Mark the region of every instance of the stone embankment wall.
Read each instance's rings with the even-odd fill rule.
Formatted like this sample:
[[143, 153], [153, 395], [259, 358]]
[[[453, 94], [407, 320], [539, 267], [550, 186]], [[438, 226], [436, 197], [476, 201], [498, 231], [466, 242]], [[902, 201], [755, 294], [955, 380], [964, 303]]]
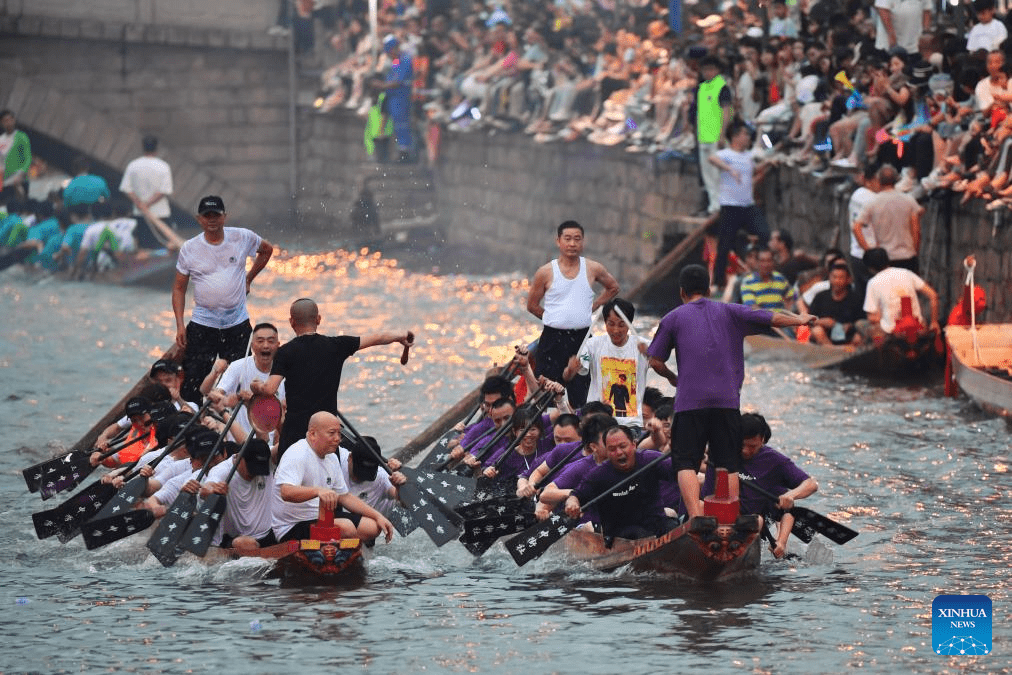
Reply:
[[[532, 271], [554, 253], [554, 228], [565, 219], [576, 219], [588, 227], [587, 255], [602, 260], [627, 289], [636, 283], [650, 266], [692, 227], [678, 219], [698, 209], [700, 194], [695, 164], [675, 162], [655, 166], [650, 157], [583, 143], [540, 145], [521, 135], [444, 134], [437, 173], [440, 206], [450, 242], [488, 247], [497, 257], [515, 260], [518, 268]], [[950, 205], [940, 200], [931, 201], [922, 220], [922, 268], [927, 279], [940, 293], [943, 314], [958, 298], [963, 277], [961, 262], [970, 252], [977, 255], [976, 281], [989, 292], [989, 321], [1012, 320], [1012, 226], [1012, 214], [995, 216], [977, 202], [961, 207], [955, 194]], [[815, 254], [833, 245], [848, 251], [847, 204], [852, 189], [839, 180], [824, 180], [784, 167], [772, 172], [764, 185], [765, 208], [770, 227], [790, 230], [799, 246]]]

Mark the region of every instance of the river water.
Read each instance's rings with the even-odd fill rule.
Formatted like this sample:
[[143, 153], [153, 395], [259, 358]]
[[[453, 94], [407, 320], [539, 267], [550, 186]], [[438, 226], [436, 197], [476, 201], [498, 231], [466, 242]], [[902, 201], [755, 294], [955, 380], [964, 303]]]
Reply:
[[[572, 564], [553, 552], [519, 570], [501, 547], [475, 562], [456, 542], [436, 550], [421, 530], [368, 552], [366, 584], [350, 589], [288, 589], [263, 578], [264, 566], [256, 560], [210, 565], [187, 558], [167, 570], [146, 554], [143, 535], [88, 553], [79, 537], [66, 545], [36, 539], [30, 513], [56, 505], [27, 492], [19, 471], [73, 444], [170, 344], [174, 333], [168, 291], [65, 283], [9, 270], [0, 276], [0, 308], [5, 334], [0, 346], [0, 451], [0, 604], [0, 672], [168, 672], [273, 673], [292, 671], [608, 673], [721, 672], [787, 673], [1012, 671], [1012, 629], [1008, 620], [1012, 558], [1008, 426], [965, 401], [943, 398], [940, 386], [883, 386], [833, 372], [805, 373], [789, 362], [755, 358], [748, 363], [742, 407], [765, 414], [774, 431], [773, 442], [816, 478], [821, 490], [803, 504], [860, 530], [860, 536], [841, 548], [826, 541], [833, 562], [775, 561], [765, 558], [758, 578], [705, 588], [643, 574], [595, 572]], [[523, 274], [481, 277], [416, 275], [373, 253], [282, 255], [256, 280], [249, 302], [254, 320], [274, 320], [288, 340], [287, 306], [295, 297], [312, 296], [321, 305], [322, 332], [355, 334], [412, 328], [418, 337], [408, 366], [400, 367], [397, 346], [367, 350], [346, 367], [340, 397], [342, 411], [389, 451], [409, 439], [477, 384], [485, 367], [509, 354], [510, 345], [534, 338], [538, 329], [523, 309], [526, 290]], [[932, 649], [931, 604], [937, 594], [986, 594], [993, 600], [994, 652], [985, 656], [937, 656]], [[636, 317], [636, 328], [649, 333], [657, 318]], [[793, 551], [805, 556], [805, 545], [792, 539]]]

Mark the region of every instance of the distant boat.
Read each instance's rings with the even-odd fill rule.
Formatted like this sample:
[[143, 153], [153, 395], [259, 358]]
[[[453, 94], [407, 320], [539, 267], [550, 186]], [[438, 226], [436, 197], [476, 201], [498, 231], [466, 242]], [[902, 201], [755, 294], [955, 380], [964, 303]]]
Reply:
[[1007, 417], [1012, 417], [1012, 324], [986, 324], [976, 327], [976, 341], [973, 328], [966, 326], [948, 326], [945, 330], [951, 361], [952, 376], [961, 390], [983, 409]]

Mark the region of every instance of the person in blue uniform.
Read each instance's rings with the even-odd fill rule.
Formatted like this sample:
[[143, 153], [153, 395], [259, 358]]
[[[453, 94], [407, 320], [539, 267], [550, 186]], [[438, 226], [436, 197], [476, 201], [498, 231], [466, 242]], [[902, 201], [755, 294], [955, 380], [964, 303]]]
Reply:
[[412, 146], [411, 123], [411, 100], [413, 76], [413, 67], [411, 55], [407, 52], [399, 49], [400, 43], [394, 35], [387, 35], [383, 41], [383, 49], [392, 61], [386, 76], [386, 81], [381, 87], [386, 91], [383, 103], [383, 111], [392, 120], [400, 161], [406, 161], [409, 157]]

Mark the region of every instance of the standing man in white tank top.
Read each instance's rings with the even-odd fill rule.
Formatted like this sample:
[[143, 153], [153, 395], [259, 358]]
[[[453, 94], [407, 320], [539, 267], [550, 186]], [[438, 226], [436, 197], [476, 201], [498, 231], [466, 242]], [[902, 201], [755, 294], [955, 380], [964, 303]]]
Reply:
[[[527, 310], [543, 321], [544, 326], [535, 355], [535, 373], [560, 383], [564, 381], [562, 375], [570, 357], [576, 355], [590, 327], [593, 311], [619, 294], [619, 284], [602, 264], [583, 257], [584, 229], [577, 221], [567, 221], [558, 226], [557, 232], [558, 258], [540, 267], [534, 275], [528, 295]], [[582, 406], [586, 401], [589, 384], [588, 376], [577, 376], [568, 382], [567, 389], [570, 403], [575, 407]], [[604, 287], [596, 297], [592, 286], [596, 282]]]

